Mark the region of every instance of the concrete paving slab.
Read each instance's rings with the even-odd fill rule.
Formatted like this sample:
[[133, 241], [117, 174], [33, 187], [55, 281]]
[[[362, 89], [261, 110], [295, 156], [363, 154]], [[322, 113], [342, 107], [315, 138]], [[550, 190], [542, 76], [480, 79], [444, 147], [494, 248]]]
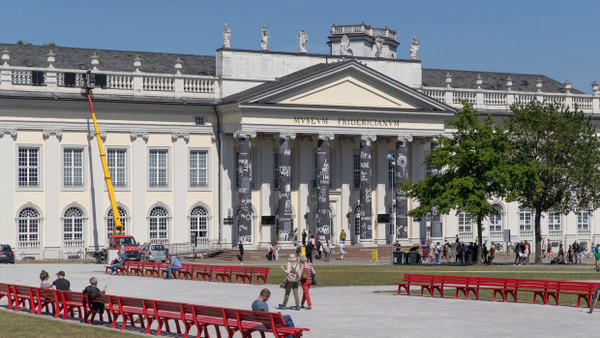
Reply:
[[[395, 286], [329, 287], [317, 286], [311, 289], [313, 310], [283, 310], [283, 314], [290, 314], [297, 326], [311, 328], [305, 337], [402, 337], [439, 334], [447, 336], [483, 335], [487, 337], [544, 336], [568, 336], [572, 337], [595, 336], [598, 331], [599, 310], [590, 315], [585, 308], [562, 306], [522, 304], [430, 297], [408, 296], [397, 296]], [[264, 285], [255, 285], [160, 279], [156, 278], [106, 275], [102, 266], [94, 264], [17, 264], [13, 265], [0, 265], [0, 281], [35, 286], [39, 285], [39, 273], [43, 268], [53, 276], [60, 270], [64, 270], [73, 290], [80, 291], [88, 285], [89, 278], [95, 275], [99, 280], [99, 288], [108, 285], [108, 293], [125, 296], [149, 298], [237, 308], [250, 308], [250, 304], [258, 295]], [[271, 311], [280, 311], [276, 308], [283, 298], [284, 290], [275, 285], [267, 285], [272, 294], [269, 304]], [[295, 305], [291, 296], [288, 306]], [[6, 300], [1, 300], [0, 305], [6, 306]]]

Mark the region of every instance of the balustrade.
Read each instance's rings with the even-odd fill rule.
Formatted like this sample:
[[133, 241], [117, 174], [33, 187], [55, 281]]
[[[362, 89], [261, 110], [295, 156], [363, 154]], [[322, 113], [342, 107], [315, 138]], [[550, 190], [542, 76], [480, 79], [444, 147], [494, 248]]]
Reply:
[[548, 234], [550, 238], [555, 239], [559, 239], [563, 237], [562, 230], [549, 230]]
[[520, 237], [523, 238], [533, 238], [533, 230], [520, 230]]
[[464, 100], [472, 104], [476, 104], [476, 93], [471, 91], [466, 92], [464, 91], [455, 91], [453, 94], [453, 103], [456, 104], [460, 104]]
[[425, 89], [423, 92], [424, 94], [433, 98], [438, 101], [443, 102], [445, 101], [445, 92], [442, 90], [437, 90]]
[[495, 239], [499, 239], [503, 238], [503, 231], [490, 231], [490, 238]]
[[471, 241], [474, 239], [474, 235], [473, 232], [459, 232], [459, 238], [462, 242], [466, 242]]
[[214, 80], [210, 79], [206, 79], [184, 78], [184, 92], [206, 93], [214, 93], [215, 89], [215, 85]]
[[40, 241], [18, 241], [17, 244], [17, 249], [22, 250], [39, 250], [40, 248]]
[[63, 243], [63, 248], [83, 248], [85, 243], [84, 244], [84, 240], [64, 240]]
[[577, 233], [578, 237], [589, 237], [591, 234], [590, 230], [588, 229], [578, 229]]
[[143, 76], [143, 89], [146, 91], [174, 91], [174, 79], [171, 77], [155, 77]]
[[489, 106], [506, 106], [507, 104], [507, 99], [506, 101], [507, 96], [506, 93], [484, 93], [484, 105]]
[[11, 81], [13, 85], [32, 85], [32, 72], [30, 71], [18, 70], [13, 70], [12, 72]]

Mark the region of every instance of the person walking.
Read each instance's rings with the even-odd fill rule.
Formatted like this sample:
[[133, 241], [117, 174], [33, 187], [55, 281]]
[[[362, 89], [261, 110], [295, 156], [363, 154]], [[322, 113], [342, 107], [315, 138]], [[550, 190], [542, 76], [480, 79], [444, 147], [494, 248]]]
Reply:
[[329, 262], [330, 260], [330, 254], [331, 250], [329, 246], [328, 240], [327, 239], [325, 245], [323, 245], [323, 251], [325, 254], [325, 262]]
[[305, 308], [308, 310], [312, 309], [312, 304], [310, 296], [309, 290], [312, 284], [313, 277], [316, 273], [312, 265], [308, 261], [306, 257], [301, 257], [302, 264], [301, 267], [301, 285], [303, 292], [301, 303], [301, 308], [303, 308], [306, 301], [308, 306]]
[[345, 246], [344, 242], [340, 242], [338, 245], [339, 253], [340, 257], [338, 257], [339, 260], [343, 260], [344, 259], [345, 251]]
[[305, 253], [308, 260], [311, 264], [313, 262], [312, 259], [312, 257], [314, 246], [312, 242], [312, 241], [309, 240], [305, 248]]
[[293, 292], [295, 302], [296, 306], [292, 309], [299, 310], [300, 305], [298, 293], [298, 285], [300, 278], [300, 267], [296, 255], [292, 253], [289, 256], [287, 265], [284, 269], [284, 266], [280, 266], [280, 267], [286, 275], [285, 292], [284, 298], [282, 304], [279, 304], [279, 308], [286, 308], [289, 297], [290, 292]]
[[266, 257], [270, 262], [273, 258], [273, 252], [274, 250], [272, 244], [269, 242], [267, 245], [267, 252]]
[[272, 244], [273, 250], [273, 257], [275, 261], [278, 261], [279, 256], [279, 252], [280, 248], [278, 246], [277, 242], [273, 242], [273, 246]]
[[302, 233], [302, 246], [304, 247], [306, 246], [306, 242], [307, 234], [305, 228]]
[[240, 240], [238, 245], [239, 251], [238, 257], [239, 261], [243, 262], [244, 249], [243, 242]]
[[315, 239], [315, 248], [316, 252], [315, 254], [315, 258], [321, 260], [322, 252], [322, 247], [321, 243], [320, 238], [317, 234], [316, 236]]

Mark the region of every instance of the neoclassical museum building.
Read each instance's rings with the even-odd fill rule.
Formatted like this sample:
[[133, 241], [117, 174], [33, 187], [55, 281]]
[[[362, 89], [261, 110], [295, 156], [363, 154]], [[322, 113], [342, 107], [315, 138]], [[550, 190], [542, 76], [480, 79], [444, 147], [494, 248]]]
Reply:
[[[278, 240], [283, 247], [291, 245], [293, 229], [312, 231], [336, 244], [343, 229], [353, 245], [372, 246], [399, 241], [405, 246], [428, 239], [475, 241], [476, 230], [469, 214], [430, 215], [420, 220], [405, 215], [417, 203], [396, 189], [396, 181], [418, 181], [432, 173], [424, 159], [437, 135], [453, 133], [446, 122], [461, 106], [462, 99], [471, 102], [480, 112], [501, 118], [508, 115], [510, 104], [534, 99], [578, 107], [595, 119], [600, 112], [598, 84], [592, 84], [593, 94], [586, 94], [543, 75], [430, 69], [418, 57], [419, 40], [402, 48], [393, 29], [359, 25], [333, 25], [328, 38], [329, 54], [308, 53], [301, 32], [298, 51], [269, 51], [268, 33], [257, 50], [234, 49], [230, 44], [231, 31], [225, 26], [223, 45], [212, 56], [7, 44], [0, 44], [0, 242], [12, 245], [18, 257], [56, 258], [104, 246], [115, 226], [87, 100], [81, 90], [87, 69], [97, 76], [93, 100], [124, 231], [140, 241], [185, 246], [197, 239], [198, 246], [230, 248], [241, 240], [248, 249], [264, 247], [268, 241]], [[582, 210], [568, 215], [549, 213], [543, 218], [542, 237], [555, 242], [599, 242], [600, 227], [595, 210]], [[498, 215], [485, 220], [484, 241], [502, 242], [505, 230], [510, 230], [510, 241], [533, 240], [532, 211], [497, 199]]]

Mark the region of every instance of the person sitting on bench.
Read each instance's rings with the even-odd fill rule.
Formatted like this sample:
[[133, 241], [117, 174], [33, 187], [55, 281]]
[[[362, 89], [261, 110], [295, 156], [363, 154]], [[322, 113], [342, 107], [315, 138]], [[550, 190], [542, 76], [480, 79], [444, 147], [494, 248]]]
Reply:
[[[259, 297], [252, 303], [251, 307], [253, 311], [258, 311], [269, 312], [269, 308], [267, 302], [271, 295], [270, 289], [265, 288], [260, 291]], [[283, 318], [286, 324], [285, 326], [294, 327], [293, 321], [290, 315], [282, 315]], [[266, 323], [265, 324], [268, 328], [270, 324]]]
[[183, 267], [182, 266], [178, 258], [169, 254], [167, 256], [167, 261], [168, 259], [170, 263], [167, 267], [167, 275], [164, 279], [169, 279], [173, 278], [172, 270], [179, 270]]

